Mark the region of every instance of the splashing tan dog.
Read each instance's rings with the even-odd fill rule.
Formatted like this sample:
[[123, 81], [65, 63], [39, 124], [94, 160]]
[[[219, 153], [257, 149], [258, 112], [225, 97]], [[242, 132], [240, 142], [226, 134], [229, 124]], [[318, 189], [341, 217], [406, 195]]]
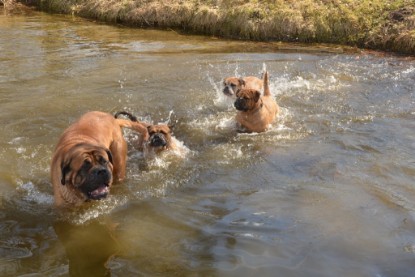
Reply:
[[245, 77], [229, 77], [224, 79], [223, 84], [224, 88], [223, 89], [223, 93], [227, 96], [234, 98], [236, 98], [238, 93], [241, 89], [254, 89], [260, 91], [262, 91], [263, 87], [263, 80], [253, 76], [249, 76]]
[[264, 77], [264, 94], [262, 97], [260, 91], [256, 89], [252, 89], [244, 88], [239, 90], [236, 101], [234, 103], [235, 108], [238, 110], [236, 117], [236, 121], [249, 132], [264, 132], [275, 119], [279, 111], [279, 108], [272, 96], [269, 87], [268, 72], [265, 72]]
[[176, 145], [171, 135], [171, 127], [165, 124], [158, 124], [156, 125], [152, 125], [148, 126], [149, 139], [147, 143], [150, 151], [152, 151], [156, 153], [159, 153], [165, 150], [172, 150], [176, 149]]
[[126, 141], [124, 140], [121, 127], [129, 128], [141, 133], [145, 141], [149, 138], [146, 126], [139, 122], [133, 122], [129, 120], [120, 119], [116, 119], [110, 114], [102, 112], [94, 111], [85, 114], [65, 130], [58, 142], [53, 155], [51, 166], [51, 177], [54, 193], [55, 205], [59, 206], [70, 205], [79, 205], [88, 200], [96, 200], [105, 198], [108, 194], [113, 181], [121, 181], [125, 178], [126, 168], [127, 146]]
[[[139, 143], [139, 148], [143, 149], [145, 156], [149, 156], [150, 153], [158, 154], [165, 150], [173, 150], [177, 148], [175, 142], [175, 141], [172, 137], [172, 132], [170, 126], [166, 124], [162, 124], [152, 125], [142, 122], [143, 125], [146, 126], [148, 132], [149, 138], [148, 140], [141, 140]], [[137, 118], [133, 115], [124, 111], [115, 113], [115, 117], [117, 118], [121, 115], [127, 116], [132, 122], [137, 122]]]

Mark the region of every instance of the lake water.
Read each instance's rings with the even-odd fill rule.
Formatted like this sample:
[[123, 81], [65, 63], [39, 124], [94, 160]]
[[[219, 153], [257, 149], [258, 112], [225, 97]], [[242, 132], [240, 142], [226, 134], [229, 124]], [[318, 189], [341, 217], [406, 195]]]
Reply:
[[[307, 48], [278, 44], [235, 42], [206, 37], [184, 36], [171, 31], [143, 30], [104, 25], [72, 17], [34, 13], [25, 16], [0, 14], [0, 276], [238, 276], [415, 276], [415, 60], [411, 58], [360, 52], [343, 52], [337, 48]], [[134, 146], [135, 134], [124, 131], [129, 144], [127, 180], [113, 188], [108, 199], [85, 204], [81, 209], [62, 215], [55, 212], [49, 174], [51, 156], [59, 136], [68, 125], [84, 113], [93, 110], [111, 112], [126, 110], [152, 123], [167, 122], [174, 124], [174, 136], [180, 144], [181, 153], [169, 153], [148, 161]], [[269, 71], [271, 90], [282, 111], [277, 121], [267, 132], [259, 134], [238, 133], [235, 126], [233, 103], [221, 94], [222, 78], [229, 76], [260, 75], [264, 67]]]

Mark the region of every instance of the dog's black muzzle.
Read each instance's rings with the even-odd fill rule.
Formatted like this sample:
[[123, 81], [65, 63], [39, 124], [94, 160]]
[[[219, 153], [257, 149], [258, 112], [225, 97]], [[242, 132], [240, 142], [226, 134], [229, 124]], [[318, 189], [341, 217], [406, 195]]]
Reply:
[[112, 177], [111, 171], [107, 168], [103, 166], [99, 166], [91, 170], [88, 175], [84, 183], [81, 187], [81, 189], [87, 196], [90, 199], [98, 200], [104, 198], [108, 195], [109, 191], [109, 185], [111, 181]]
[[242, 111], [246, 111], [248, 110], [246, 106], [246, 101], [243, 99], [239, 98], [234, 102], [234, 106], [237, 110]]
[[167, 141], [164, 135], [159, 133], [155, 133], [157, 134], [153, 134], [150, 138], [150, 145], [154, 147], [163, 147], [167, 145]]

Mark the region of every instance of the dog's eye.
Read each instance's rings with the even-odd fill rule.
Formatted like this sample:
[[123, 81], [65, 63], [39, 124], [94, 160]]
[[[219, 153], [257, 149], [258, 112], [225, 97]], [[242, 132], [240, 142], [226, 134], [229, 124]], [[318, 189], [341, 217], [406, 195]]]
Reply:
[[84, 160], [82, 167], [86, 169], [90, 168], [92, 165], [92, 164], [90, 160]]
[[231, 87], [236, 87], [236, 84], [231, 84]]
[[104, 157], [100, 156], [99, 159], [99, 163], [104, 165], [108, 164], [108, 162]]

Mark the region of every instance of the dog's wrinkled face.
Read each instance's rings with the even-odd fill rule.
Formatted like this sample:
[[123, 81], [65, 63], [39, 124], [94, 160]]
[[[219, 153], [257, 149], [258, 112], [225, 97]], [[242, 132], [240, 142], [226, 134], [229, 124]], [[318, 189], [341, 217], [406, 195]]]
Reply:
[[234, 103], [235, 108], [240, 111], [246, 111], [253, 110], [258, 104], [261, 94], [259, 91], [252, 89], [241, 89], [238, 94], [236, 100]]
[[148, 126], [148, 132], [150, 137], [149, 140], [149, 146], [153, 147], [154, 149], [163, 150], [169, 148], [171, 141], [171, 130], [168, 125], [162, 124], [158, 125], [152, 125]]
[[70, 186], [83, 194], [86, 199], [98, 200], [104, 198], [108, 195], [110, 186], [112, 185], [112, 173], [113, 169], [111, 152], [107, 149], [102, 147], [84, 144], [79, 144], [71, 149], [62, 164], [62, 178], [61, 183], [65, 186]]
[[234, 77], [228, 77], [230, 78], [226, 78], [223, 83], [224, 88], [223, 89], [223, 93], [228, 96], [237, 96], [239, 90], [245, 86], [245, 83], [243, 79], [242, 78]]

